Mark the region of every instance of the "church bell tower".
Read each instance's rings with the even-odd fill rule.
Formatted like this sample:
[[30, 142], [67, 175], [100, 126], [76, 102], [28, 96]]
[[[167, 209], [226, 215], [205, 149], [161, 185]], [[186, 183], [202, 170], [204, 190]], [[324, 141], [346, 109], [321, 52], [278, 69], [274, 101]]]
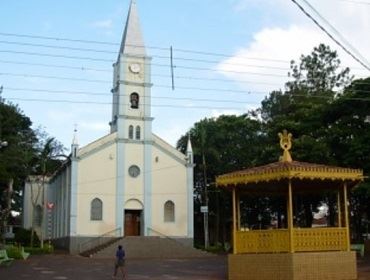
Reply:
[[113, 86], [112, 90], [113, 96], [112, 108], [111, 133], [117, 132], [120, 139], [125, 139], [138, 141], [151, 139], [151, 124], [152, 120], [151, 115], [151, 58], [147, 56], [142, 34], [135, 0], [131, 2], [124, 32], [117, 61], [113, 65], [114, 69]]
[[[117, 133], [116, 140], [117, 144], [116, 159], [116, 227], [122, 229], [125, 235], [125, 228], [126, 214], [133, 209], [127, 208], [126, 201], [134, 199], [140, 202], [143, 206], [140, 212], [140, 234], [146, 236], [151, 226], [152, 196], [152, 145], [153, 139], [152, 132], [151, 101], [151, 58], [147, 56], [142, 34], [135, 0], [131, 0], [125, 28], [117, 60], [113, 65], [114, 69], [113, 86], [112, 92], [113, 96], [111, 128], [111, 133]], [[131, 195], [132, 189], [136, 190], [136, 196]]]

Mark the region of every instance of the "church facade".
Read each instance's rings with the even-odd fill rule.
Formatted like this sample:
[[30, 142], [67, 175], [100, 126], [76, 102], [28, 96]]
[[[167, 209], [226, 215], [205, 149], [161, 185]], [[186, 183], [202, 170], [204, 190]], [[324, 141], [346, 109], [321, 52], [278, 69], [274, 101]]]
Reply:
[[[193, 238], [193, 155], [189, 139], [186, 155], [180, 152], [152, 132], [151, 99], [151, 58], [147, 55], [140, 28], [139, 18], [135, 1], [131, 1], [130, 7], [118, 57], [113, 66], [112, 117], [110, 124], [111, 133], [83, 147], [79, 147], [76, 134], [72, 143], [71, 156], [48, 182], [44, 192], [45, 199], [41, 206], [45, 209], [46, 202], [54, 204], [50, 212], [49, 230], [46, 222], [43, 223], [45, 237], [49, 233], [55, 244], [68, 249], [73, 253], [77, 252], [81, 244], [94, 237], [113, 232], [117, 236], [165, 236], [182, 240], [192, 245]], [[49, 218], [44, 210], [44, 222]], [[27, 197], [27, 185], [24, 196]]]

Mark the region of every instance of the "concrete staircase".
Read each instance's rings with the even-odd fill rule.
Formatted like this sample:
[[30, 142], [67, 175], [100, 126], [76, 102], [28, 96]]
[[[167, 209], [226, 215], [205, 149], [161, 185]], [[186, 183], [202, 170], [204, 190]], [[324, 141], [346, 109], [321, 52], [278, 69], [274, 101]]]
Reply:
[[173, 239], [169, 238], [157, 237], [138, 237], [126, 237], [119, 240], [92, 255], [93, 258], [114, 258], [118, 245], [122, 245], [126, 253], [126, 259], [164, 258], [194, 258], [211, 257], [215, 255], [199, 250], [193, 248], [185, 245]]

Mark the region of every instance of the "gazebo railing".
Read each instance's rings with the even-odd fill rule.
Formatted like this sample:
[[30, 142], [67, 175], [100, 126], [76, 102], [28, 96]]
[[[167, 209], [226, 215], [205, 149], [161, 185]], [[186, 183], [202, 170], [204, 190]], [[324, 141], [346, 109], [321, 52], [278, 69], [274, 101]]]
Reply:
[[[337, 228], [293, 228], [293, 252], [306, 252], [329, 251], [343, 251], [347, 250], [347, 235], [346, 228]], [[278, 229], [274, 230], [262, 230], [240, 231], [236, 231], [236, 253], [263, 253], [286, 252], [290, 252], [290, 238], [288, 229]]]
[[277, 230], [261, 230], [241, 231], [237, 231], [236, 236], [236, 241], [237, 253], [256, 253], [279, 252], [289, 252], [289, 231], [286, 229], [279, 229]]

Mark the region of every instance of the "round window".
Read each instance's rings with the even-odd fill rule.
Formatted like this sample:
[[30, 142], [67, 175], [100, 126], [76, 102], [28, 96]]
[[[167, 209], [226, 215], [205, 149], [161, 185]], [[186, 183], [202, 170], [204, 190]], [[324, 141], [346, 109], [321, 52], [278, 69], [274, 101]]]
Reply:
[[130, 176], [134, 178], [139, 176], [140, 172], [140, 168], [136, 165], [131, 165], [128, 170]]

